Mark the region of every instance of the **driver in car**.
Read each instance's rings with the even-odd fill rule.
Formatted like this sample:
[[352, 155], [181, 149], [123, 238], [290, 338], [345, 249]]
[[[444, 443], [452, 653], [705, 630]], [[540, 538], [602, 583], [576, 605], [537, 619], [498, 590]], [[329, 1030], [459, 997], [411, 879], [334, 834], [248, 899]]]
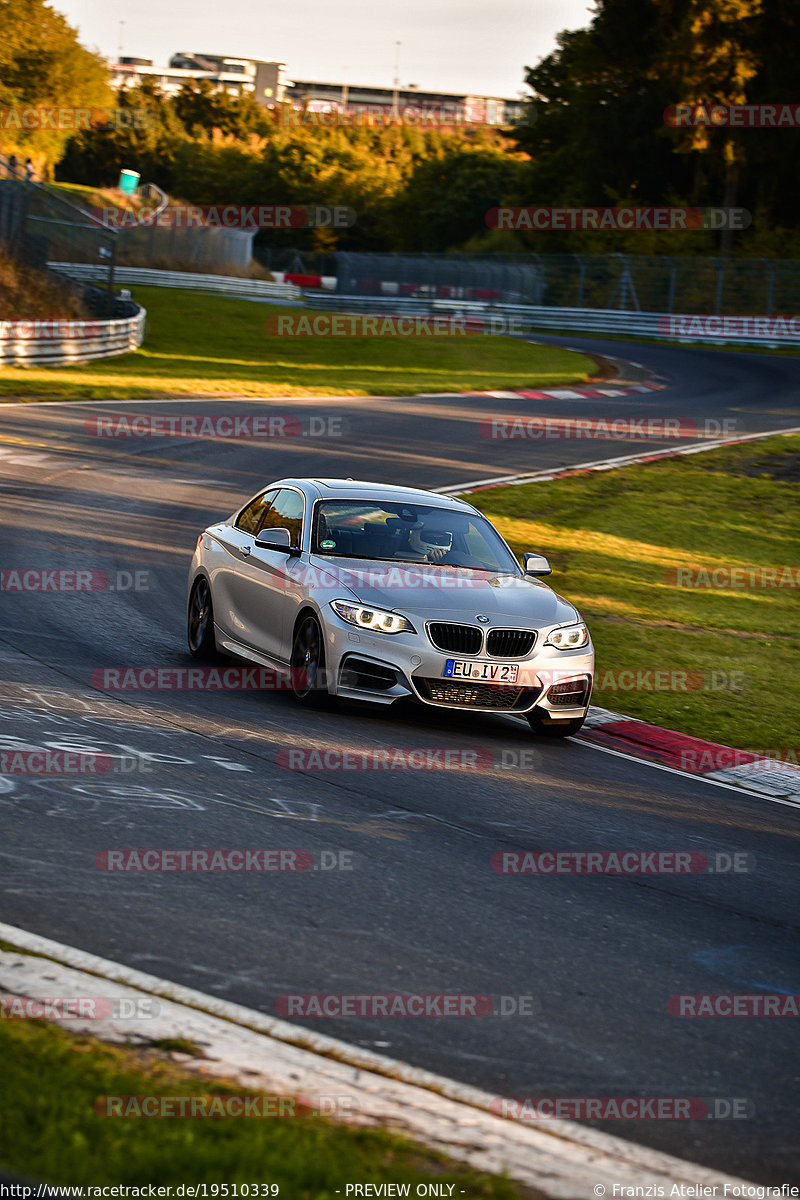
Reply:
[[410, 527], [408, 541], [408, 555], [416, 560], [431, 563], [437, 563], [445, 557], [452, 548], [453, 538], [452, 532], [439, 529], [426, 528], [421, 520], [414, 525]]

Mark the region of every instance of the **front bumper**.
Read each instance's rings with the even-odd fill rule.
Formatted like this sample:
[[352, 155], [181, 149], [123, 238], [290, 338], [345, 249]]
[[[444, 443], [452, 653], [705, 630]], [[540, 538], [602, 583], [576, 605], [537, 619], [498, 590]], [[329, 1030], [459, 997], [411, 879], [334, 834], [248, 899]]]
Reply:
[[482, 712], [529, 713], [535, 711], [545, 719], [568, 720], [584, 716], [588, 708], [594, 671], [594, 652], [591, 644], [577, 651], [561, 651], [537, 645], [529, 658], [508, 660], [483, 655], [478, 661], [519, 661], [518, 679], [513, 685], [449, 679], [443, 675], [446, 661], [459, 655], [443, 652], [431, 646], [424, 634], [371, 635], [329, 622], [326, 629], [326, 650], [331, 692], [344, 698], [387, 705], [407, 697], [432, 707]]

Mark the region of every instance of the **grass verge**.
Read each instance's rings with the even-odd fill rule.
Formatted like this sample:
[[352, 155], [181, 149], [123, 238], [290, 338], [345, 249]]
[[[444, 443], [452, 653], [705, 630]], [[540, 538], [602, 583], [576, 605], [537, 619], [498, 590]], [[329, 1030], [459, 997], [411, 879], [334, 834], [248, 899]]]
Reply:
[[263, 1183], [279, 1185], [280, 1195], [301, 1199], [329, 1196], [349, 1182], [397, 1182], [410, 1184], [412, 1196], [418, 1183], [454, 1182], [454, 1193], [490, 1200], [515, 1200], [521, 1193], [509, 1180], [468, 1171], [425, 1149], [380, 1130], [361, 1130], [335, 1124], [317, 1116], [287, 1117], [140, 1118], [102, 1117], [94, 1110], [98, 1097], [119, 1096], [219, 1097], [261, 1094], [236, 1084], [196, 1077], [183, 1072], [163, 1049], [115, 1047], [42, 1022], [0, 1021], [0, 1058], [3, 1062], [3, 1086], [0, 1090], [0, 1126], [4, 1130], [3, 1166], [34, 1179], [66, 1185], [127, 1185], [197, 1183]]
[[63, 319], [88, 319], [92, 315], [81, 302], [79, 291], [73, 286], [55, 280], [36, 268], [23, 265], [0, 246], [0, 321], [12, 320]]
[[[466, 497], [496, 524], [517, 553], [535, 549], [547, 555], [553, 567], [552, 585], [575, 603], [590, 626], [597, 653], [596, 704], [696, 736], [744, 749], [797, 749], [800, 724], [800, 649], [798, 611], [800, 568], [800, 435], [783, 435], [756, 443], [555, 481], [478, 492]], [[713, 575], [676, 575], [677, 570], [728, 570], [756, 567], [756, 586], [714, 586]], [[784, 586], [767, 585], [759, 570], [792, 567], [791, 574], [776, 572]]]
[[503, 337], [381, 337], [343, 338], [266, 336], [266, 317], [278, 314], [309, 315], [308, 311], [163, 288], [135, 287], [134, 296], [148, 311], [148, 334], [140, 351], [93, 364], [51, 368], [13, 368], [0, 370], [0, 395], [26, 400], [133, 398], [166, 395], [402, 395], [420, 392], [505, 389], [551, 386], [588, 379], [599, 370], [594, 360], [574, 352]]

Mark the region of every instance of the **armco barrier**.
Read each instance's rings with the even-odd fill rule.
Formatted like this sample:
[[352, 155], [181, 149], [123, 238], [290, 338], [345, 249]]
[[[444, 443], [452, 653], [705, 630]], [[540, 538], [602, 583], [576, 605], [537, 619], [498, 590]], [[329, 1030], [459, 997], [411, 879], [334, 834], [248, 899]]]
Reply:
[[134, 316], [121, 319], [101, 320], [0, 321], [0, 366], [54, 366], [79, 363], [121, 355], [138, 348], [144, 339], [146, 311], [140, 307]]
[[[247, 298], [291, 300], [300, 300], [302, 296], [301, 288], [288, 284], [245, 278], [188, 272], [179, 272], [139, 267], [117, 266], [114, 272], [115, 283], [123, 285], [161, 286]], [[83, 281], [92, 281], [101, 276], [103, 269], [93, 264], [49, 262], [48, 267]]]
[[[498, 331], [529, 332], [540, 330], [566, 331], [589, 334], [612, 334], [619, 337], [634, 337], [683, 342], [701, 342], [713, 345], [750, 345], [765, 348], [800, 346], [800, 320], [785, 318], [786, 331], [774, 332], [780, 317], [747, 317], [751, 331], [733, 332], [731, 323], [742, 318], [704, 316], [698, 319], [706, 324], [703, 332], [697, 332], [698, 318], [692, 314], [687, 315], [611, 310], [600, 310], [497, 304], [470, 301], [354, 296], [316, 292], [304, 292], [305, 306], [318, 310], [362, 313], [403, 314], [448, 312], [480, 317], [489, 322], [496, 317]], [[674, 324], [682, 320], [687, 322], [688, 333], [681, 335], [681, 326]]]

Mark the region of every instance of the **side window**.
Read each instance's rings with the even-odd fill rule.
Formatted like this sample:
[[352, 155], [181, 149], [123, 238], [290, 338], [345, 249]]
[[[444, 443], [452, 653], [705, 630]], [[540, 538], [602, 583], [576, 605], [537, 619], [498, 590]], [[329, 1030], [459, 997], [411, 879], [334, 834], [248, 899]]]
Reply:
[[244, 532], [255, 535], [262, 519], [271, 502], [279, 493], [276, 489], [263, 493], [246, 506], [239, 516], [236, 522], [236, 527]]
[[300, 545], [303, 517], [303, 497], [299, 492], [286, 488], [281, 488], [278, 492], [268, 510], [264, 512], [259, 529], [270, 528], [289, 528], [293, 545]]
[[487, 539], [485, 531], [479, 527], [472, 521], [468, 520], [464, 541], [468, 552], [477, 562], [473, 565], [483, 564], [490, 568], [498, 563], [498, 554], [503, 549], [496, 544], [492, 545]]

